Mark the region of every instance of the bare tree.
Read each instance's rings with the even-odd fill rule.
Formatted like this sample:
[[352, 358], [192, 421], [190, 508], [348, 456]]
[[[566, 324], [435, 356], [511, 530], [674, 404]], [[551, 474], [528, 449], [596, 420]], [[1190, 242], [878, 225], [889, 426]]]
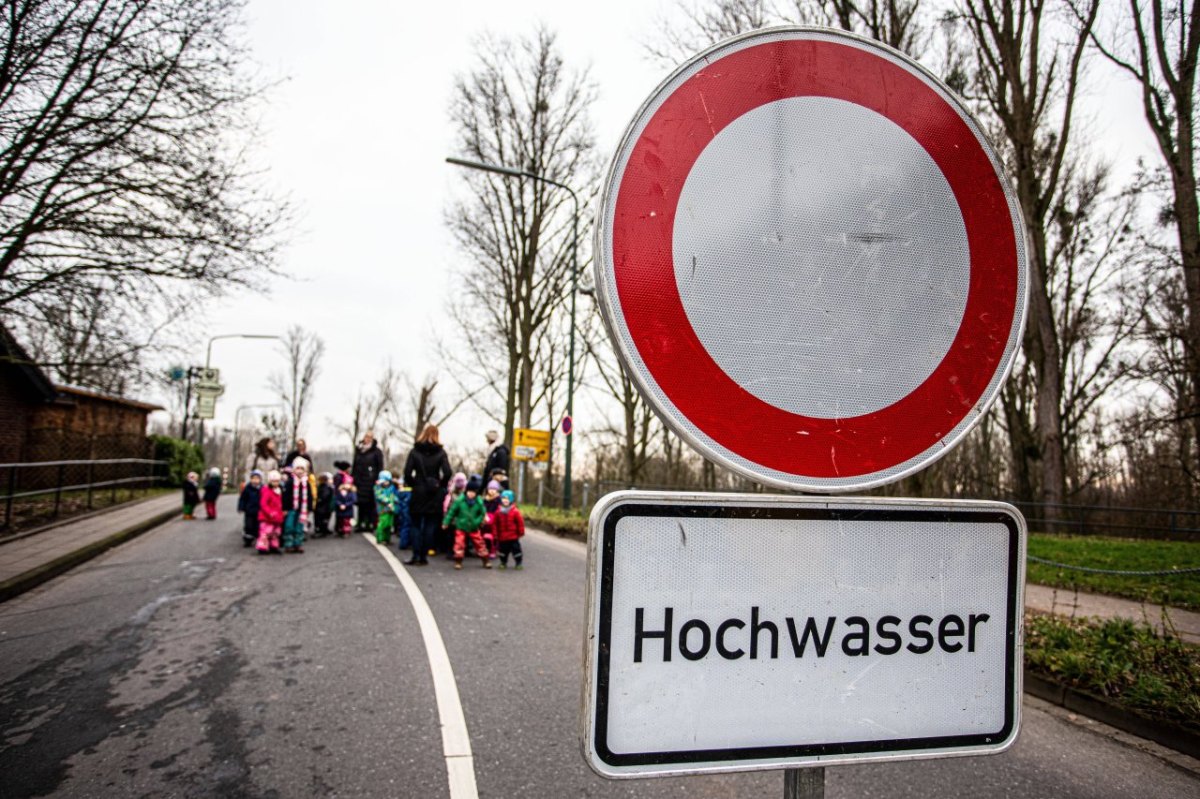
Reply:
[[[1079, 29], [1055, 32], [1049, 3], [1018, 0], [961, 0], [959, 15], [971, 35], [975, 54], [974, 88], [997, 128], [996, 135], [1013, 181], [1028, 235], [1027, 254], [1030, 270], [1030, 310], [1024, 350], [1032, 369], [1036, 394], [1036, 453], [1040, 462], [1042, 499], [1052, 507], [1063, 504], [1066, 487], [1062, 410], [1063, 384], [1063, 359], [1051, 294], [1052, 217], [1071, 181], [1072, 153], [1069, 149], [1085, 46], [1099, 6], [1098, 0], [1088, 0]], [[1025, 442], [1014, 442], [1015, 451], [1029, 451]]]
[[329, 420], [334, 429], [346, 435], [349, 439], [351, 450], [356, 446], [365, 432], [373, 431], [382, 448], [386, 436], [381, 428], [381, 421], [395, 408], [398, 396], [401, 377], [389, 361], [370, 388], [359, 387], [349, 419]]
[[760, 0], [715, 0], [700, 4], [678, 3], [677, 10], [687, 22], [681, 26], [664, 22], [660, 39], [647, 43], [646, 48], [650, 56], [667, 64], [676, 64], [715, 43], [738, 34], [778, 24], [813, 24], [839, 28], [875, 39], [917, 58], [928, 49], [932, 30], [926, 21], [923, 0], [792, 0], [783, 3]]
[[253, 280], [271, 268], [282, 208], [259, 188], [237, 144], [249, 141], [248, 110], [258, 90], [243, 68], [244, 55], [237, 39], [243, 0], [113, 0], [9, 0], [0, 19], [0, 199], [0, 308], [56, 292], [85, 278], [135, 282], [147, 277], [185, 280], [216, 290]]
[[[472, 384], [462, 386], [465, 394], [502, 420], [509, 441], [514, 427], [530, 425], [535, 405], [537, 335], [569, 296], [571, 229], [568, 194], [541, 181], [471, 171], [463, 175], [469, 189], [469, 199], [454, 204], [447, 213], [448, 224], [470, 263], [451, 302], [451, 311], [468, 340], [446, 353], [456, 365], [455, 375], [466, 375]], [[552, 33], [542, 27], [533, 36], [516, 40], [483, 38], [477, 46], [478, 66], [456, 80], [450, 115], [460, 137], [457, 150], [466, 158], [521, 169], [573, 187], [586, 197], [599, 171], [589, 112], [596, 93], [586, 71], [568, 71]]]
[[216, 293], [270, 274], [287, 207], [264, 193], [242, 150], [251, 139], [249, 112], [262, 87], [248, 75], [239, 36], [243, 0], [8, 0], [0, 17], [0, 311], [19, 325], [41, 360], [59, 379], [113, 392], [147, 382], [147, 357], [170, 349], [161, 329], [195, 293]]
[[[394, 434], [399, 436], [406, 446], [412, 446], [423, 429], [429, 424], [434, 424], [440, 427], [467, 401], [468, 397], [462, 396], [447, 410], [443, 411], [439, 409], [435, 395], [440, 380], [432, 375], [424, 378], [419, 385], [415, 383], [406, 375], [401, 378], [402, 388], [397, 389], [395, 402], [389, 405], [383, 413], [388, 429]], [[407, 396], [407, 404], [399, 402], [402, 394]]]
[[643, 396], [625, 370], [618, 362], [602, 329], [583, 339], [588, 362], [593, 366], [599, 381], [595, 388], [600, 397], [606, 400], [610, 397], [617, 399], [620, 416], [619, 424], [609, 424], [601, 432], [616, 445], [622, 470], [621, 478], [633, 486], [640, 482], [653, 454], [652, 445], [654, 437], [656, 417], [650, 404]]
[[166, 354], [172, 348], [163, 330], [188, 314], [187, 304], [176, 302], [174, 297], [163, 297], [160, 302], [144, 302], [135, 306], [120, 290], [104, 280], [82, 279], [74, 284], [61, 286], [57, 291], [32, 297], [21, 305], [19, 313], [11, 313], [9, 320], [28, 346], [31, 357], [38, 366], [48, 371], [57, 381], [119, 395], [157, 381], [158, 377], [146, 364], [150, 356]]
[[312, 398], [315, 382], [320, 373], [320, 363], [325, 350], [324, 340], [317, 334], [297, 325], [288, 330], [282, 347], [285, 358], [285, 371], [272, 373], [268, 379], [268, 385], [280, 398], [287, 407], [287, 423], [290, 446], [298, 439], [303, 420]]
[[[1200, 210], [1196, 166], [1197, 129], [1196, 125], [1197, 75], [1200, 62], [1200, 0], [1127, 0], [1117, 32], [1106, 35], [1084, 23], [1083, 28], [1091, 37], [1091, 41], [1106, 58], [1138, 83], [1141, 90], [1143, 113], [1157, 143], [1166, 172], [1170, 202], [1162, 221], [1175, 229], [1186, 300], [1185, 330], [1185, 360], [1192, 394], [1184, 411], [1193, 427], [1192, 439], [1200, 442]], [[1086, 24], [1088, 9], [1077, 0], [1072, 0], [1078, 18]]]
[[717, 0], [707, 3], [689, 5], [680, 1], [678, 7], [686, 20], [686, 25], [679, 26], [663, 21], [660, 25], [662, 32], [661, 38], [647, 43], [646, 49], [650, 56], [669, 65], [675, 64], [717, 42], [735, 35], [787, 20], [781, 16], [773, 4], [759, 0]]
[[926, 45], [927, 31], [922, 19], [922, 0], [792, 0], [802, 20], [808, 20], [816, 17], [815, 21], [865, 35], [914, 56], [919, 55]]
[[1055, 217], [1049, 284], [1061, 348], [1063, 380], [1062, 417], [1067, 489], [1072, 497], [1107, 476], [1108, 463], [1102, 455], [1108, 447], [1106, 427], [1103, 423], [1103, 401], [1132, 376], [1135, 358], [1129, 346], [1141, 329], [1145, 305], [1130, 294], [1131, 285], [1137, 285], [1148, 252], [1133, 228], [1139, 205], [1137, 192], [1124, 192], [1113, 197], [1106, 196], [1107, 168], [1095, 168], [1077, 176], [1065, 193]]

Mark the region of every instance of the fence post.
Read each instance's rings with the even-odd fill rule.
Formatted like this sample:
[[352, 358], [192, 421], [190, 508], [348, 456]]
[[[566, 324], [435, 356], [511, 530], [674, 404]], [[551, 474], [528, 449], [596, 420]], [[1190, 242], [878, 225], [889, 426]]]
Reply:
[[1176, 514], [1174, 510], [1171, 510], [1169, 518], [1169, 530], [1171, 538], [1174, 539], [1176, 535], [1177, 530], [1176, 521]]
[[12, 464], [9, 468], [8, 491], [8, 496], [6, 500], [5, 522], [4, 526], [6, 529], [11, 527], [11, 521], [16, 483], [16, 478], [17, 466]]
[[545, 483], [545, 478], [539, 482], [538, 495], [537, 505], [540, 510], [543, 506], [544, 493]]
[[61, 496], [64, 479], [64, 473], [65, 465], [60, 462], [58, 469], [56, 484], [55, 499], [54, 510], [51, 519], [57, 519], [60, 511]]
[[583, 485], [581, 510], [586, 510], [588, 504], [589, 490], [590, 482], [585, 481]]
[[88, 463], [87, 473], [86, 506], [89, 511], [93, 509], [93, 492], [94, 472], [94, 462], [90, 461]]

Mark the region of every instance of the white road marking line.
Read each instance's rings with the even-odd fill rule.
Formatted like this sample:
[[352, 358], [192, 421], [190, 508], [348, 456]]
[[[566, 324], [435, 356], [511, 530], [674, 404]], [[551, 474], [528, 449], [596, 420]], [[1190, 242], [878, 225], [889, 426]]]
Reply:
[[469, 736], [452, 666], [436, 620], [421, 590], [395, 555], [385, 546], [375, 542], [373, 533], [365, 533], [363, 537], [377, 549], [394, 572], [405, 591], [417, 617], [431, 668], [440, 723], [442, 728], [443, 748], [448, 774], [450, 799], [477, 799], [478, 795]]

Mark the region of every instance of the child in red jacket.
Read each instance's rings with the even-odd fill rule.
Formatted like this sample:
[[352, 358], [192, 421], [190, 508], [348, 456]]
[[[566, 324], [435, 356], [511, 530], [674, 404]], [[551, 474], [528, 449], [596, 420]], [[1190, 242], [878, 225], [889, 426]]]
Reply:
[[271, 469], [267, 478], [267, 485], [261, 490], [259, 509], [259, 535], [256, 548], [260, 554], [280, 554], [280, 540], [284, 517], [280, 472]]
[[522, 513], [514, 503], [514, 493], [509, 489], [500, 494], [500, 506], [493, 515], [493, 521], [499, 548], [500, 569], [507, 569], [508, 554], [513, 554], [516, 570], [522, 570], [523, 555], [519, 539], [525, 535], [525, 525]]

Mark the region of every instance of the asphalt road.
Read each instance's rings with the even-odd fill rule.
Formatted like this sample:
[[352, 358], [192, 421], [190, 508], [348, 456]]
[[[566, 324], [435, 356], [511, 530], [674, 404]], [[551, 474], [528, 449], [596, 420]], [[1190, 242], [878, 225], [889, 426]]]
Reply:
[[[0, 605], [0, 797], [45, 796], [448, 797], [447, 772], [430, 668], [413, 607], [389, 565], [365, 539], [311, 541], [306, 554], [259, 558], [242, 548], [231, 498], [224, 499], [220, 522], [172, 522], [16, 600]], [[586, 768], [577, 745], [584, 567], [583, 548], [573, 542], [529, 535], [525, 571], [484, 571], [473, 564], [456, 573], [444, 559], [412, 572], [437, 620], [453, 666], [473, 750], [480, 797], [669, 796], [708, 797], [781, 797], [780, 773], [606, 782]], [[827, 769], [827, 797], [1200, 797], [1200, 779], [1144, 751], [1101, 734], [1027, 701], [1021, 738], [1010, 752], [997, 756]]]

